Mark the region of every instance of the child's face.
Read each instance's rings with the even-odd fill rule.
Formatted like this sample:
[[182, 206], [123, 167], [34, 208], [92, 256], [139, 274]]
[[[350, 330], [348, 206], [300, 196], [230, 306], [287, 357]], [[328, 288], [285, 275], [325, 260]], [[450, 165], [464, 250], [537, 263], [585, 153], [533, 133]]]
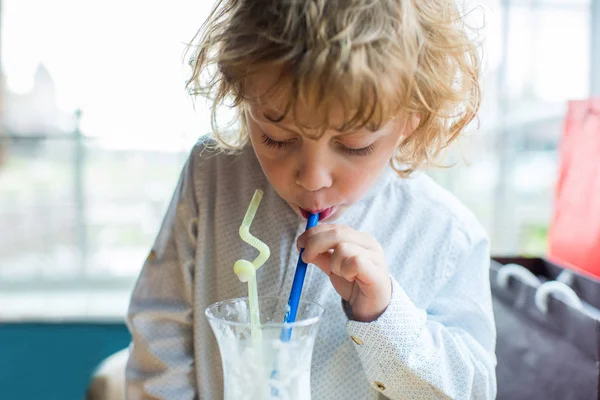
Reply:
[[[307, 217], [307, 212], [320, 212], [320, 220], [333, 220], [341, 215], [346, 209], [359, 200], [377, 180], [380, 174], [389, 162], [403, 134], [405, 124], [399, 119], [395, 119], [382, 126], [378, 131], [372, 131], [365, 128], [351, 133], [341, 133], [332, 129], [327, 131], [318, 139], [312, 139], [302, 134], [300, 129], [294, 123], [290, 112], [282, 122], [273, 123], [266, 116], [273, 118], [279, 115], [284, 108], [285, 102], [274, 99], [259, 104], [255, 103], [247, 104], [245, 111], [250, 140], [263, 170], [268, 180], [280, 197], [284, 199], [297, 214]], [[307, 122], [310, 115], [310, 111], [299, 110], [297, 118]]]

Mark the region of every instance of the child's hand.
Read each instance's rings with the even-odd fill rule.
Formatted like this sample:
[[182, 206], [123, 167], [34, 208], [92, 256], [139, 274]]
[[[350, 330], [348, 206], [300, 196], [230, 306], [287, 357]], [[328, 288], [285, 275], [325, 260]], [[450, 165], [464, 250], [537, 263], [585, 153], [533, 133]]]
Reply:
[[323, 224], [309, 229], [298, 238], [298, 248], [304, 247], [303, 260], [308, 263], [313, 263], [329, 276], [333, 286], [340, 296], [350, 304], [355, 319], [364, 322], [371, 322], [378, 318], [385, 310], [390, 303], [392, 287], [387, 266], [382, 248], [375, 238], [365, 233], [357, 231], [346, 226], [331, 224]]

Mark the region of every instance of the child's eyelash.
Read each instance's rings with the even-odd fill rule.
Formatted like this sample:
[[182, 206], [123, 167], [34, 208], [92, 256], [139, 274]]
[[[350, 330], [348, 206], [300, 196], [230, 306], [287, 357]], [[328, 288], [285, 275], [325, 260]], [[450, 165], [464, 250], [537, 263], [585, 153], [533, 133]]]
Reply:
[[[350, 148], [340, 144], [340, 147], [343, 152], [349, 155], [364, 156], [371, 154], [374, 150], [375, 146], [372, 144], [363, 148], [356, 149]], [[268, 147], [281, 149], [293, 145], [293, 142], [289, 141], [278, 141], [274, 140], [267, 136], [268, 135], [262, 134], [261, 140], [264, 145]]]
[[288, 141], [276, 141], [267, 136], [267, 135], [263, 134], [261, 139], [263, 144], [264, 144], [268, 147], [277, 148], [283, 148], [292, 145], [292, 143]]
[[374, 143], [370, 145], [363, 148], [355, 149], [354, 149], [343, 146], [342, 145], [342, 150], [346, 153], [350, 155], [352, 155], [365, 156], [370, 154], [373, 153], [373, 152], [375, 148]]

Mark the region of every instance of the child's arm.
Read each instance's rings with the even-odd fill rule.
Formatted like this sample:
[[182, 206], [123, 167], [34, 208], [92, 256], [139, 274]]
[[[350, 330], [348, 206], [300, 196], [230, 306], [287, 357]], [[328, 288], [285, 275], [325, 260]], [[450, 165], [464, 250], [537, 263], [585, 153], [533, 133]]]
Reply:
[[396, 280], [392, 278], [393, 289], [391, 302], [385, 312], [373, 323], [363, 323], [350, 320], [347, 324], [348, 334], [359, 343], [355, 345], [368, 378], [378, 390], [391, 399], [494, 399], [496, 395], [495, 356], [494, 352], [496, 335], [492, 309], [489, 282], [489, 248], [487, 240], [483, 238], [475, 243], [469, 243], [467, 237], [461, 233], [455, 238], [452, 255], [448, 261], [452, 275], [448, 281], [438, 292], [426, 311], [416, 307]]
[[434, 291], [432, 300], [425, 311], [417, 307], [397, 281], [389, 273], [381, 248], [371, 236], [348, 227], [322, 224], [299, 236], [298, 245], [305, 248], [304, 259], [316, 265], [328, 275], [335, 289], [346, 300], [342, 303], [349, 318], [347, 330], [354, 343], [366, 374], [373, 387], [391, 399], [494, 399], [496, 394], [495, 359], [495, 326], [492, 312], [489, 279], [489, 246], [485, 235], [476, 228], [470, 237], [458, 227], [450, 240], [449, 251], [433, 246], [430, 251], [436, 251], [444, 261], [443, 282], [427, 281], [406, 283], [420, 286], [419, 292]]
[[127, 323], [132, 336], [132, 340], [126, 372], [126, 387], [127, 399], [192, 399], [197, 397], [193, 356], [192, 305], [192, 287], [197, 225], [197, 205], [194, 193], [193, 164], [190, 158], [184, 167], [174, 194], [153, 248], [144, 265], [135, 287], [129, 307]]

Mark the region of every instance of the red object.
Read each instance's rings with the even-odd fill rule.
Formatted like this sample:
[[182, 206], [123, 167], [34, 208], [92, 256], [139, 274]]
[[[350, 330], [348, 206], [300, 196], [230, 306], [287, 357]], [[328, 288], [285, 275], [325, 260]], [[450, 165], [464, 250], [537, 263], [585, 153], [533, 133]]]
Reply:
[[560, 150], [560, 169], [555, 198], [554, 213], [549, 232], [549, 258], [554, 262], [591, 276], [600, 277], [600, 97], [583, 101], [573, 101], [569, 103]]

